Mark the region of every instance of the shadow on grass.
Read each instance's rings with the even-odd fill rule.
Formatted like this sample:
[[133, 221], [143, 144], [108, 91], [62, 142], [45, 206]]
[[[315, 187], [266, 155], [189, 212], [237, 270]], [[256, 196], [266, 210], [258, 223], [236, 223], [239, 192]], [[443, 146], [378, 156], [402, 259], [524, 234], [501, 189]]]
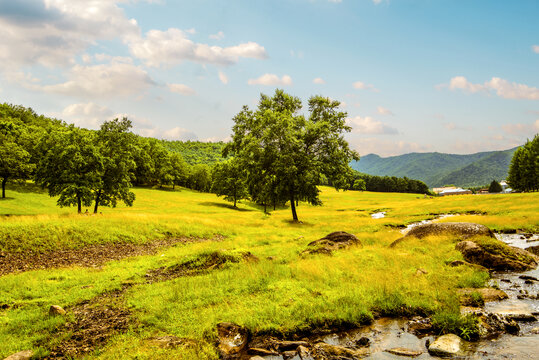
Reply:
[[0, 202], [3, 201], [8, 201], [15, 200], [15, 199], [14, 197], [10, 197], [6, 196], [5, 198], [1, 198], [0, 196]]
[[255, 211], [251, 209], [239, 208], [232, 206], [234, 205], [220, 203], [214, 202], [202, 202], [198, 205], [217, 207], [226, 208], [237, 211], [244, 212], [248, 212]]
[[35, 193], [46, 194], [48, 190], [42, 188], [34, 183], [27, 182], [25, 183], [13, 182], [9, 182], [6, 186], [6, 193], [10, 191], [15, 191], [21, 193]]

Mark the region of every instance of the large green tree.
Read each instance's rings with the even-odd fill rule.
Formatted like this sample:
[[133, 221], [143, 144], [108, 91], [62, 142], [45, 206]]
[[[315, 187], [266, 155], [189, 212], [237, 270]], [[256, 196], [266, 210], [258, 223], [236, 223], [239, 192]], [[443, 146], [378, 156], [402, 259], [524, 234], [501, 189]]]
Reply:
[[8, 180], [22, 179], [27, 179], [30, 175], [34, 168], [34, 165], [30, 163], [30, 153], [21, 145], [19, 140], [24, 137], [22, 133], [23, 129], [14, 125], [10, 122], [0, 120], [0, 175], [2, 187], [2, 198], [6, 198], [6, 185]]
[[95, 202], [94, 213], [98, 213], [98, 206], [106, 206], [115, 207], [118, 201], [122, 201], [128, 206], [132, 206], [135, 196], [135, 194], [129, 190], [132, 186], [131, 182], [136, 164], [134, 160], [135, 142], [135, 137], [130, 131], [132, 126], [131, 121], [124, 117], [121, 120], [117, 118], [113, 120], [104, 122], [101, 126], [95, 138], [97, 148], [102, 160], [103, 165], [99, 175], [99, 180], [93, 189]]
[[320, 205], [318, 186], [324, 175], [337, 188], [347, 187], [350, 160], [359, 158], [358, 154], [350, 149], [342, 134], [351, 130], [345, 123], [347, 114], [339, 110], [340, 102], [319, 96], [312, 96], [308, 102], [309, 112], [306, 116], [299, 113], [302, 107], [301, 100], [278, 89], [272, 97], [262, 94], [256, 111], [251, 111], [246, 105], [234, 118], [232, 141], [224, 148], [224, 156], [230, 154], [236, 157], [247, 173], [248, 183], [255, 179], [257, 184], [249, 184], [251, 189], [257, 189], [265, 193], [272, 193], [270, 186], [278, 199], [286, 198], [290, 203], [293, 220], [298, 221], [296, 201], [301, 200], [316, 205]]
[[100, 184], [103, 171], [103, 159], [95, 142], [95, 134], [90, 131], [81, 129], [71, 125], [70, 126], [50, 133], [42, 138], [38, 146], [42, 155], [36, 169], [35, 176], [36, 183], [47, 189], [50, 196], [58, 196], [57, 204], [62, 207], [76, 205], [80, 214], [83, 206], [90, 206], [94, 197], [94, 191]]
[[509, 172], [507, 180], [512, 189], [522, 191], [535, 191], [539, 190], [539, 134], [537, 134], [532, 141], [527, 141], [525, 145], [517, 149], [514, 154], [509, 168]]

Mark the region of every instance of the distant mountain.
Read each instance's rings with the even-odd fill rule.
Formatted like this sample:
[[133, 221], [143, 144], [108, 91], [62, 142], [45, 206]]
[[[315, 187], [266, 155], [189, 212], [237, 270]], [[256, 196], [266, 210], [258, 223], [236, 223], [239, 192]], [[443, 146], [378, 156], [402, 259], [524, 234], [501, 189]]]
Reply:
[[511, 159], [517, 148], [501, 151], [482, 152], [468, 155], [462, 155], [438, 153], [413, 153], [383, 158], [375, 154], [364, 155], [359, 161], [352, 161], [351, 167], [360, 172], [372, 175], [406, 177], [424, 181], [430, 187], [436, 187], [451, 184], [464, 187], [480, 186], [488, 184], [494, 179], [499, 181], [506, 178]]

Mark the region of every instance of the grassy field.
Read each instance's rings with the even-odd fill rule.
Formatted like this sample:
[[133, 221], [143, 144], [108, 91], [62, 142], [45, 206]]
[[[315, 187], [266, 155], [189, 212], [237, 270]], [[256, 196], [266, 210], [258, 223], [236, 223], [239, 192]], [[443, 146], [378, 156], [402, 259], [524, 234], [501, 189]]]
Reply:
[[[187, 236], [215, 240], [182, 244], [160, 250], [157, 254], [124, 259], [93, 268], [78, 267], [30, 271], [0, 276], [0, 359], [19, 350], [32, 349], [43, 355], [67, 334], [56, 332], [69, 318], [48, 317], [48, 307], [56, 303], [68, 309], [84, 300], [94, 301], [98, 295], [129, 285], [114, 304], [129, 310], [133, 320], [128, 331], [113, 336], [106, 345], [86, 357], [93, 359], [135, 358], [140, 359], [217, 359], [213, 344], [215, 323], [229, 321], [244, 325], [254, 332], [288, 333], [327, 324], [367, 323], [374, 315], [436, 314], [439, 318], [457, 316], [459, 307], [455, 289], [459, 287], [480, 287], [489, 275], [467, 267], [453, 268], [445, 265], [447, 261], [461, 259], [451, 238], [431, 238], [410, 241], [392, 249], [387, 246], [402, 235], [395, 227], [447, 213], [464, 214], [442, 220], [478, 222], [496, 230], [514, 230], [539, 231], [539, 193], [500, 195], [469, 195], [441, 198], [425, 198], [419, 195], [358, 192], [337, 192], [330, 188], [322, 188], [321, 198], [325, 205], [318, 207], [301, 204], [298, 209], [301, 224], [292, 223], [289, 208], [281, 208], [266, 216], [257, 205], [241, 202], [237, 210], [214, 195], [182, 190], [135, 189], [137, 200], [132, 208], [102, 209], [102, 215], [77, 215], [73, 208], [60, 209], [47, 194], [21, 189], [7, 192], [10, 198], [0, 201], [0, 253], [41, 252], [80, 248], [91, 244], [143, 243], [151, 240]], [[241, 253], [247, 250], [259, 258], [258, 262], [249, 261], [230, 262], [222, 269], [202, 274], [149, 283], [145, 275], [153, 269], [171, 266], [191, 260], [212, 251], [241, 258]], [[301, 256], [308, 243], [338, 230], [354, 233], [364, 246], [338, 252], [331, 256], [319, 255]], [[195, 340], [193, 347], [175, 349], [156, 349], [147, 339], [159, 335], [174, 335]], [[370, 213], [386, 210], [387, 218], [372, 219]], [[425, 270], [427, 274], [417, 275], [418, 268]]]

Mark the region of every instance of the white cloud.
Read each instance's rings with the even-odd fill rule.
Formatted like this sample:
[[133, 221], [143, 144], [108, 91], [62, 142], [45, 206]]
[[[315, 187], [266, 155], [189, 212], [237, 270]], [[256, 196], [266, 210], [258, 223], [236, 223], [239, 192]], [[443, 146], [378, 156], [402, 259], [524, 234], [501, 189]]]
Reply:
[[145, 61], [148, 66], [173, 65], [181, 62], [187, 60], [205, 64], [230, 65], [238, 62], [240, 58], [267, 59], [267, 54], [264, 47], [254, 42], [249, 42], [225, 48], [217, 46], [211, 46], [204, 44], [196, 43], [187, 38], [187, 33], [177, 28], [172, 28], [165, 31], [156, 30], [152, 30], [147, 33], [145, 38], [132, 39], [129, 43], [130, 52], [136, 57]]
[[62, 114], [62, 119], [68, 122], [73, 123], [77, 126], [92, 129], [97, 129], [105, 121], [109, 120], [114, 113], [109, 108], [98, 105], [92, 102], [86, 103], [72, 104], [63, 109]]
[[311, 81], [315, 84], [324, 84], [326, 83], [322, 78], [318, 77], [312, 80], [314, 81]]
[[267, 73], [263, 75], [256, 79], [249, 79], [248, 82], [249, 85], [256, 85], [279, 86], [287, 86], [292, 85], [292, 80], [290, 76], [284, 75], [280, 78], [276, 75]]
[[168, 84], [168, 89], [172, 92], [173, 92], [188, 96], [197, 94], [195, 93], [197, 92], [188, 86], [183, 84]]
[[508, 99], [518, 99], [539, 100], [539, 89], [535, 87], [531, 87], [527, 85], [513, 82], [511, 83], [507, 80], [496, 77], [490, 78], [492, 79], [482, 84], [475, 84], [470, 82], [463, 76], [456, 76], [450, 80], [449, 85], [442, 84], [437, 86], [438, 90], [447, 86], [451, 90], [461, 90], [468, 93], [487, 92], [493, 91], [500, 97]]
[[381, 106], [378, 106], [377, 109], [378, 113], [382, 115], [389, 115], [393, 116], [394, 114], [390, 110], [385, 108]]
[[539, 132], [539, 119], [537, 119], [534, 123], [530, 124], [515, 123], [502, 125], [502, 129], [503, 129], [505, 133], [516, 135], [528, 135], [532, 136], [536, 134], [535, 133]]
[[223, 31], [219, 31], [218, 33], [209, 35], [210, 40], [211, 39], [218, 40], [222, 40], [225, 36]]
[[360, 81], [357, 81], [353, 83], [353, 87], [356, 89], [365, 90], [377, 91], [379, 90], [375, 88], [374, 85], [365, 83]]
[[361, 134], [398, 134], [398, 130], [387, 125], [368, 116], [366, 117], [356, 116], [352, 118], [347, 118], [347, 124], [351, 126], [353, 132], [357, 132]]
[[155, 84], [145, 70], [138, 66], [134, 65], [126, 60], [115, 59], [109, 64], [103, 64], [87, 66], [76, 65], [71, 68], [68, 73], [68, 81], [58, 84], [34, 87], [37, 90], [41, 90], [47, 92], [79, 97], [107, 97], [126, 96], [139, 93], [149, 87]]
[[219, 79], [222, 83], [226, 85], [227, 83], [228, 85], [229, 80], [227, 76], [224, 72], [220, 71], [219, 70], [218, 75]]
[[412, 152], [423, 152], [432, 151], [432, 146], [428, 145], [422, 145], [415, 142], [397, 141], [393, 141], [384, 139], [372, 138], [359, 138], [361, 139], [352, 140], [351, 143], [354, 149], [358, 151], [360, 154], [364, 155], [372, 153], [385, 157], [399, 155]]
[[340, 3], [343, 1], [341, 0], [328, 0], [329, 2], [336, 3]]
[[168, 129], [161, 129], [157, 127], [141, 127], [137, 126], [134, 132], [139, 134], [145, 137], [151, 137], [160, 139], [173, 140], [180, 140], [184, 141], [189, 140], [197, 140], [197, 136], [193, 133], [186, 129], [180, 127], [176, 127]]
[[375, 5], [379, 5], [378, 4], [382, 3], [383, 0], [372, 0]]
[[86, 0], [46, 0], [42, 1], [34, 0], [25, 1], [0, 1], [0, 28], [2, 32], [0, 39], [0, 63], [5, 67], [19, 67], [25, 65], [39, 64], [51, 67], [72, 64], [75, 56], [99, 40], [120, 37], [124, 40], [137, 35], [140, 30], [135, 20], [126, 18], [123, 10], [117, 6], [115, 1], [103, 0], [95, 0], [90, 2]]
[[539, 54], [539, 45], [533, 45], [532, 47], [532, 51], [534, 51], [534, 52]]

